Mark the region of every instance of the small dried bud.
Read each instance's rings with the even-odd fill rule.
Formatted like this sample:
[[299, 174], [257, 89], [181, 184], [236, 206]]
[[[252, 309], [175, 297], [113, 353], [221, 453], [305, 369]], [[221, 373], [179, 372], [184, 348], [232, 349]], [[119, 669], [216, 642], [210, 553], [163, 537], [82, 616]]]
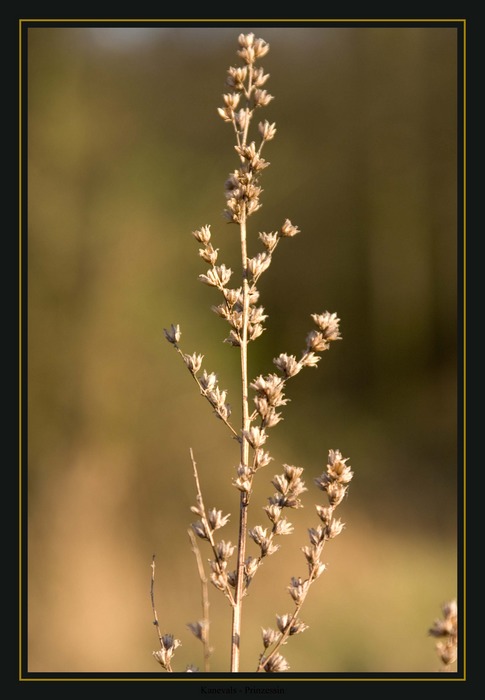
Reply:
[[254, 576], [261, 563], [261, 559], [249, 556], [244, 563], [244, 568], [245, 574], [250, 580]]
[[230, 404], [225, 403], [221, 405], [216, 407], [216, 415], [223, 420], [227, 421], [231, 415], [232, 411]]
[[199, 280], [208, 285], [220, 288], [225, 286], [229, 280], [232, 274], [232, 270], [228, 268], [223, 264], [219, 266], [216, 266], [208, 270], [206, 275], [202, 274], [199, 275]]
[[227, 574], [227, 581], [231, 587], [235, 588], [237, 583], [237, 572], [234, 570]]
[[342, 458], [342, 455], [339, 450], [330, 450], [328, 456], [327, 473], [330, 478], [344, 485], [349, 483], [353, 477], [353, 473], [350, 467], [346, 463], [349, 458]]
[[259, 123], [258, 128], [259, 132], [261, 136], [264, 141], [268, 141], [273, 139], [276, 133], [276, 128], [275, 123], [271, 124], [267, 120]]
[[[316, 505], [316, 509], [320, 519], [325, 526], [329, 525], [332, 519], [333, 513], [333, 508]], [[317, 481], [317, 479], [314, 480]]]
[[269, 407], [269, 408], [265, 414], [263, 420], [263, 426], [267, 428], [273, 427], [279, 423], [283, 419], [281, 413], [276, 412], [273, 407]]
[[254, 341], [256, 339], [261, 336], [265, 329], [264, 328], [261, 323], [257, 323], [255, 324], [249, 324], [248, 329], [248, 337], [250, 341]]
[[280, 631], [280, 632], [284, 633], [291, 619], [291, 615], [289, 614], [285, 614], [283, 615], [277, 615], [277, 626]]
[[260, 546], [261, 552], [261, 558], [264, 558], [266, 556], [270, 556], [276, 552], [281, 547], [272, 543], [273, 542], [269, 539], [263, 541]]
[[292, 577], [290, 586], [288, 586], [288, 590], [290, 594], [294, 601], [297, 605], [303, 601], [305, 597], [308, 587], [308, 581], [303, 582], [301, 578]]
[[285, 405], [289, 401], [283, 398], [284, 396], [283, 392], [284, 380], [274, 373], [265, 377], [261, 375], [254, 380], [251, 384], [251, 388], [255, 389], [258, 395], [266, 397], [270, 406], [278, 406]]
[[235, 549], [235, 548], [230, 542], [226, 542], [222, 539], [216, 546], [216, 551], [219, 562], [226, 562], [232, 555]]
[[289, 219], [286, 219], [279, 232], [281, 237], [293, 237], [301, 231], [297, 227], [293, 225]]
[[254, 92], [254, 103], [255, 107], [260, 107], [267, 106], [270, 101], [275, 98], [266, 91], [266, 90], [257, 88]]
[[261, 58], [269, 52], [269, 44], [262, 39], [258, 38], [254, 40], [254, 49], [256, 58]]
[[332, 519], [325, 529], [325, 535], [326, 539], [331, 539], [335, 537], [341, 533], [345, 526], [345, 524], [339, 519]]
[[267, 648], [277, 641], [279, 637], [279, 633], [274, 630], [270, 628], [262, 628], [262, 635], [264, 647]]
[[212, 391], [216, 387], [217, 383], [217, 375], [214, 373], [207, 374], [205, 369], [202, 375], [199, 380], [201, 386], [204, 390], [208, 391]]
[[173, 326], [175, 325], [171, 324], [170, 330], [164, 329], [164, 334], [167, 340], [172, 344], [177, 345], [180, 340], [181, 336], [181, 331], [179, 325]]
[[220, 419], [228, 421], [232, 411], [230, 404], [225, 403], [221, 403], [221, 404], [216, 406], [215, 409], [216, 414]]
[[[259, 299], [259, 291], [253, 286], [252, 286], [249, 291], [249, 301], [250, 305], [255, 306]], [[241, 303], [243, 302], [242, 291], [240, 297], [241, 309], [243, 304]]]
[[233, 111], [228, 107], [222, 108], [218, 107], [220, 108], [217, 108], [218, 113], [225, 122], [232, 122], [233, 116]]
[[443, 619], [435, 620], [433, 626], [427, 631], [431, 635], [442, 639], [436, 645], [436, 649], [444, 666], [443, 670], [450, 670], [450, 666], [457, 660], [458, 642], [458, 631], [457, 627], [458, 623], [458, 612], [456, 599], [442, 605]]
[[237, 52], [239, 56], [241, 56], [245, 61], [248, 65], [252, 64], [254, 63], [256, 59], [255, 52], [253, 46], [248, 46], [244, 48], [243, 48]]
[[457, 613], [447, 615], [443, 609], [444, 614], [444, 618], [435, 620], [432, 627], [430, 628], [428, 632], [431, 636], [438, 637], [446, 637], [455, 634], [456, 636], [457, 617]]
[[174, 638], [174, 636], [170, 634], [166, 634], [160, 639], [162, 648], [159, 651], [153, 652], [153, 655], [163, 668], [170, 669], [170, 664], [171, 658], [172, 658], [176, 648], [181, 645], [180, 640]]
[[288, 378], [294, 376], [300, 372], [302, 368], [302, 364], [296, 360], [296, 357], [292, 355], [290, 357], [286, 354], [281, 354], [273, 360], [274, 363], [279, 370]]
[[229, 337], [228, 337], [223, 341], [234, 347], [239, 347], [241, 343], [240, 337], [239, 337], [238, 333], [233, 330], [230, 333]]
[[281, 507], [273, 503], [271, 505], [264, 507], [264, 509], [270, 521], [275, 524], [277, 523], [281, 515]]
[[277, 244], [279, 239], [278, 234], [273, 232], [269, 233], [263, 232], [259, 234], [259, 237], [266, 249], [269, 253], [273, 252]]
[[223, 304], [219, 305], [215, 305], [211, 306], [211, 310], [223, 319], [228, 320], [230, 314], [229, 313], [226, 306]]
[[214, 249], [211, 243], [207, 243], [204, 249], [199, 249], [199, 254], [202, 259], [206, 262], [212, 265], [215, 265], [218, 255], [218, 249]]
[[348, 488], [343, 486], [337, 482], [332, 482], [328, 485], [326, 490], [330, 505], [334, 508], [340, 504], [345, 496], [347, 489]]
[[448, 666], [455, 662], [457, 658], [457, 647], [455, 642], [449, 641], [445, 643], [441, 642], [437, 642], [436, 648], [441, 660], [445, 666]]
[[286, 478], [282, 475], [275, 475], [275, 476], [271, 483], [274, 485], [278, 492], [284, 495], [287, 493], [289, 484]]
[[271, 264], [271, 255], [266, 252], [258, 253], [254, 258], [248, 259], [247, 265], [250, 272], [254, 278], [258, 278]]
[[227, 201], [227, 208], [223, 211], [223, 215], [229, 223], [240, 223], [241, 219], [242, 210], [240, 205], [236, 199], [232, 198]]
[[155, 651], [154, 650], [153, 655], [160, 665], [164, 668], [166, 668], [169, 661], [166, 657], [166, 654], [162, 651], [158, 650], [160, 651]]
[[316, 477], [314, 480], [315, 484], [323, 491], [327, 490], [328, 486], [332, 481], [331, 477], [326, 473], [323, 473], [320, 477]]
[[192, 235], [201, 243], [205, 244], [209, 243], [211, 237], [210, 226], [206, 225], [199, 230], [192, 231]]
[[208, 520], [212, 529], [215, 530], [220, 528], [226, 525], [229, 520], [230, 514], [223, 516], [221, 510], [217, 510], [213, 507], [208, 514]]
[[273, 459], [267, 451], [265, 452], [262, 448], [258, 448], [255, 452], [254, 457], [255, 469], [267, 466]]
[[326, 569], [326, 565], [322, 563], [317, 563], [313, 568], [313, 578], [316, 579], [320, 577]]
[[324, 337], [322, 333], [314, 330], [311, 330], [307, 335], [306, 339], [307, 351], [322, 352], [329, 348], [329, 343]]
[[253, 73], [253, 85], [258, 88], [263, 86], [269, 78], [269, 74], [264, 74], [263, 68], [261, 67], [254, 70]]
[[235, 110], [237, 107], [239, 103], [240, 98], [240, 94], [238, 93], [232, 93], [230, 94], [224, 94], [223, 97], [224, 102], [226, 106], [227, 107], [233, 110]]
[[245, 130], [249, 122], [251, 113], [249, 109], [243, 108], [234, 114], [235, 123], [237, 128], [241, 132]]
[[300, 476], [304, 469], [284, 464], [284, 475], [275, 475], [272, 483], [283, 498], [276, 503], [282, 507], [297, 508], [303, 507], [298, 497], [307, 490]]
[[310, 570], [319, 562], [320, 552], [314, 547], [306, 546], [302, 547], [302, 551], [306, 559], [309, 566]]
[[235, 305], [239, 298], [241, 293], [241, 288], [239, 288], [235, 290], [233, 289], [224, 289], [224, 296], [228, 304], [231, 306]]
[[196, 638], [202, 641], [205, 639], [206, 627], [206, 623], [203, 621], [199, 621], [195, 623], [188, 623], [187, 626], [192, 632]]
[[246, 66], [242, 67], [230, 67], [228, 70], [228, 75], [226, 81], [227, 85], [237, 90], [242, 90], [244, 87], [244, 82], [247, 76], [247, 67]]
[[304, 353], [300, 361], [302, 366], [309, 367], [317, 367], [317, 363], [322, 359], [313, 352], [308, 350], [304, 352]]
[[259, 545], [267, 538], [267, 529], [262, 527], [258, 525], [248, 531], [248, 534], [255, 543]]
[[214, 389], [207, 393], [207, 397], [214, 407], [220, 408], [225, 405], [227, 393], [225, 390], [221, 390], [217, 385]]
[[325, 533], [324, 529], [321, 525], [316, 528], [310, 528], [308, 531], [311, 544], [315, 546], [320, 544], [324, 542], [325, 537]]
[[262, 527], [258, 525], [254, 528], [248, 531], [249, 536], [260, 548], [262, 557], [269, 555], [275, 552], [279, 547], [272, 545], [271, 538], [267, 536], [267, 529]]
[[168, 650], [174, 650], [178, 647], [182, 645], [181, 644], [180, 640], [173, 638], [175, 637], [171, 634], [165, 634], [162, 638], [162, 643], [165, 649]]
[[238, 145], [234, 147], [237, 152], [240, 156], [242, 160], [247, 162], [253, 171], [257, 172], [269, 166], [269, 162], [268, 162], [261, 157], [257, 148], [255, 142], [251, 142], [249, 145], [239, 146]]
[[249, 311], [249, 320], [251, 324], [257, 324], [262, 322], [266, 320], [268, 316], [264, 312], [264, 307], [260, 306], [261, 307], [251, 307]]
[[197, 374], [201, 367], [203, 358], [204, 356], [200, 354], [194, 354], [192, 355], [184, 355], [183, 358], [186, 365], [189, 370], [192, 374]]
[[274, 535], [287, 535], [291, 534], [294, 530], [293, 525], [285, 519], [281, 519], [275, 524]]
[[195, 534], [200, 538], [205, 540], [209, 540], [210, 536], [203, 521], [197, 521], [197, 522], [190, 524]]
[[249, 493], [251, 490], [251, 480], [249, 476], [245, 475], [240, 475], [237, 479], [233, 480], [234, 486], [240, 491], [244, 493]]
[[312, 314], [312, 318], [325, 339], [329, 341], [340, 340], [341, 338], [339, 328], [340, 319], [336, 316], [338, 315], [327, 311], [322, 314]]
[[238, 37], [238, 42], [241, 47], [246, 48], [253, 45], [255, 37], [256, 36], [252, 33], [246, 34], [241, 33]]
[[283, 466], [286, 477], [292, 482], [300, 481], [300, 478], [304, 470], [302, 468], [291, 465], [284, 464]]
[[246, 439], [254, 449], [260, 448], [267, 440], [267, 436], [265, 432], [264, 428], [260, 428], [256, 426], [252, 426], [248, 431], [243, 431], [243, 434]]
[[[270, 673], [278, 673], [282, 672], [287, 671], [290, 667], [286, 659], [280, 654], [274, 654], [268, 661], [264, 666], [265, 672]], [[264, 664], [264, 656], [259, 663]]]
[[218, 590], [225, 591], [227, 587], [227, 584], [229, 580], [229, 576], [224, 572], [213, 572], [210, 577], [211, 582]]
[[302, 632], [308, 628], [308, 626], [300, 620], [296, 619], [292, 621], [292, 616], [289, 614], [285, 614], [281, 616], [277, 616], [277, 625], [279, 630], [283, 633], [289, 630], [289, 635], [291, 636]]

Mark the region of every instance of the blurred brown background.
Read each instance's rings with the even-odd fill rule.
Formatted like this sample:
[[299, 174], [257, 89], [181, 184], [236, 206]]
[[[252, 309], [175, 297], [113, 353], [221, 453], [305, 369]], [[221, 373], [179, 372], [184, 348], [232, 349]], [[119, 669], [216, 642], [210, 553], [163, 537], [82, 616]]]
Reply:
[[[216, 371], [233, 404], [237, 404], [238, 352], [222, 343], [228, 327], [209, 310], [220, 298], [196, 279], [206, 269], [190, 231], [210, 223], [221, 261], [235, 266], [238, 230], [222, 221], [224, 180], [237, 165], [231, 128], [217, 116], [228, 66], [238, 65], [237, 38], [242, 28], [33, 27], [28, 30], [28, 217], [29, 391], [28, 478], [29, 670], [47, 672], [158, 672], [152, 653], [158, 647], [149, 598], [151, 554], [157, 554], [156, 601], [162, 628], [183, 641], [174, 661], [175, 671], [202, 664], [201, 647], [185, 626], [200, 618], [200, 588], [187, 534], [196, 497], [188, 449], [193, 447], [207, 504], [233, 514], [221, 537], [236, 541], [238, 494], [231, 485], [238, 448], [199, 396], [190, 375], [163, 336], [163, 328], [180, 322], [184, 351], [204, 353], [207, 371]], [[261, 63], [271, 77], [265, 87], [276, 98], [260, 114], [279, 129], [264, 155], [272, 164], [261, 176], [263, 208], [250, 219], [250, 234], [274, 230], [288, 217], [303, 233], [282, 243], [260, 284], [261, 302], [269, 315], [264, 336], [251, 346], [250, 376], [273, 371], [272, 358], [282, 352], [299, 355], [314, 312], [338, 311], [343, 339], [324, 354], [318, 369], [304, 371], [289, 383], [285, 420], [271, 431], [268, 446], [275, 460], [260, 476], [250, 525], [267, 524], [260, 508], [274, 491], [270, 481], [284, 462], [305, 467], [308, 506], [289, 519], [299, 527], [255, 577], [244, 609], [242, 670], [254, 671], [261, 648], [260, 627], [275, 626], [275, 615], [292, 610], [286, 587], [291, 576], [305, 575], [306, 528], [316, 525], [313, 502], [322, 502], [312, 480], [322, 472], [330, 447], [349, 457], [356, 476], [340, 513], [347, 530], [326, 547], [327, 571], [311, 591], [301, 617], [311, 627], [283, 650], [293, 672], [434, 672], [441, 667], [427, 629], [440, 614], [440, 605], [457, 594], [457, 225], [457, 37], [454, 28], [316, 27], [254, 28], [272, 47]], [[211, 586], [213, 671], [229, 670], [230, 608]]]

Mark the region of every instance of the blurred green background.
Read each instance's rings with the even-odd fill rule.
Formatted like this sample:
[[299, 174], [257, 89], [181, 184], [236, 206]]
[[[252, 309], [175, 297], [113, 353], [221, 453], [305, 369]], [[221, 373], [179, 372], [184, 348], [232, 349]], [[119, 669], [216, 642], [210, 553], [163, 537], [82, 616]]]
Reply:
[[[200, 284], [196, 276], [206, 270], [191, 231], [210, 223], [221, 261], [235, 267], [238, 253], [237, 229], [222, 220], [224, 179], [238, 166], [231, 128], [218, 117], [228, 66], [238, 65], [237, 36], [253, 28], [167, 27], [31, 27], [28, 31], [28, 478], [29, 670], [33, 672], [158, 672], [151, 650], [158, 649], [149, 596], [152, 553], [157, 555], [156, 602], [162, 629], [182, 640], [173, 669], [202, 664], [201, 646], [185, 625], [200, 618], [200, 587], [187, 533], [196, 497], [188, 448], [194, 448], [206, 503], [233, 515], [220, 537], [236, 541], [238, 492], [231, 486], [238, 447], [201, 397], [185, 368], [163, 336], [163, 327], [180, 323], [183, 351], [204, 353], [206, 370], [216, 372], [233, 405], [238, 404], [238, 352], [222, 342], [229, 329], [209, 308], [220, 301], [215, 291]], [[315, 502], [324, 502], [312, 481], [325, 467], [328, 449], [341, 449], [356, 473], [340, 512], [347, 529], [325, 549], [326, 572], [313, 588], [300, 617], [311, 627], [284, 647], [291, 672], [435, 672], [441, 667], [428, 630], [444, 602], [457, 595], [457, 161], [457, 35], [451, 27], [316, 27], [254, 28], [272, 47], [261, 63], [271, 77], [265, 87], [276, 98], [259, 114], [279, 129], [264, 155], [272, 164], [261, 176], [263, 208], [250, 219], [250, 255], [260, 250], [256, 233], [277, 229], [287, 217], [302, 230], [297, 237], [282, 242], [260, 284], [261, 302], [269, 315], [266, 334], [251, 346], [250, 376], [273, 371], [272, 358], [283, 352], [299, 355], [312, 324], [311, 312], [338, 311], [343, 339], [324, 354], [318, 370], [308, 369], [289, 382], [284, 421], [271, 431], [268, 447], [276, 460], [259, 475], [250, 526], [267, 523], [260, 508], [274, 491], [270, 481], [285, 463], [306, 467], [306, 508], [290, 515], [298, 530], [257, 574], [244, 605], [241, 670], [254, 671], [261, 648], [260, 627], [275, 626], [275, 615], [290, 611], [289, 578], [307, 573], [301, 547], [307, 543], [306, 528], [316, 525]], [[213, 671], [229, 670], [230, 607], [211, 586]]]

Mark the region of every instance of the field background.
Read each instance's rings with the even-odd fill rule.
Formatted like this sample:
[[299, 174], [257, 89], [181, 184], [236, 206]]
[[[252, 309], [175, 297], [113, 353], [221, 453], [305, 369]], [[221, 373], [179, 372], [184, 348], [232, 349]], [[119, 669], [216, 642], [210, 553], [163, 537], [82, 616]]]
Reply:
[[[200, 646], [185, 625], [200, 618], [200, 590], [187, 533], [196, 499], [188, 448], [194, 449], [207, 505], [233, 514], [222, 536], [236, 542], [237, 493], [231, 485], [238, 448], [199, 396], [189, 374], [163, 336], [163, 327], [180, 323], [184, 351], [204, 353], [207, 371], [215, 371], [237, 405], [238, 354], [222, 342], [228, 328], [209, 310], [220, 298], [196, 279], [206, 269], [190, 231], [210, 223], [221, 261], [235, 266], [238, 230], [222, 221], [224, 180], [237, 165], [231, 128], [217, 116], [228, 66], [237, 64], [237, 35], [252, 28], [30, 28], [28, 34], [28, 651], [30, 672], [158, 672], [151, 650], [158, 649], [149, 596], [152, 553], [157, 557], [156, 597], [162, 628], [183, 641], [174, 661], [175, 670], [202, 663]], [[318, 369], [304, 371], [289, 383], [285, 421], [271, 431], [268, 446], [275, 460], [260, 476], [251, 525], [266, 523], [260, 508], [274, 491], [270, 481], [284, 462], [305, 467], [308, 506], [290, 519], [300, 528], [264, 566], [252, 583], [243, 621], [242, 670], [253, 671], [260, 651], [260, 628], [275, 625], [275, 615], [292, 609], [286, 587], [291, 576], [305, 575], [305, 528], [316, 525], [313, 503], [322, 499], [311, 483], [323, 470], [330, 447], [349, 457], [355, 476], [340, 514], [348, 527], [324, 551], [328, 570], [313, 588], [301, 616], [311, 627], [284, 648], [292, 672], [434, 673], [440, 666], [428, 629], [446, 601], [457, 595], [457, 477], [461, 456], [457, 448], [457, 122], [457, 36], [451, 28], [265, 27], [252, 29], [272, 46], [262, 65], [271, 76], [265, 88], [276, 98], [260, 114], [279, 129], [264, 155], [272, 164], [261, 176], [263, 208], [250, 219], [250, 235], [276, 229], [288, 216], [303, 232], [282, 243], [260, 285], [261, 301], [268, 313], [267, 332], [251, 347], [250, 376], [271, 372], [273, 356], [300, 353], [314, 312], [338, 311], [343, 339], [325, 353]], [[211, 587], [213, 671], [229, 670], [230, 609], [219, 593]]]

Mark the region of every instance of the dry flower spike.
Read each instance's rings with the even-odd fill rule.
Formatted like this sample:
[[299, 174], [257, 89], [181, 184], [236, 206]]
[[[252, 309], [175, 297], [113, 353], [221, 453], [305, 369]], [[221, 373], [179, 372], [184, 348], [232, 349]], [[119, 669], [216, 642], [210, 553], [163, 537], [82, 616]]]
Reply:
[[[231, 481], [238, 499], [238, 532], [236, 544], [218, 537], [218, 531], [228, 523], [230, 517], [216, 507], [206, 510], [194, 456], [190, 449], [196, 488], [196, 504], [191, 510], [198, 516], [189, 531], [202, 585], [204, 615], [202, 619], [188, 624], [189, 631], [203, 644], [205, 669], [212, 649], [208, 642], [209, 623], [206, 585], [207, 580], [227, 597], [232, 613], [230, 644], [230, 672], [240, 672], [241, 630], [243, 601], [252, 580], [263, 563], [280, 549], [279, 538], [293, 534], [295, 529], [285, 516], [287, 509], [303, 508], [303, 495], [307, 492], [301, 467], [285, 464], [271, 481], [274, 491], [263, 510], [267, 518], [266, 525], [249, 526], [249, 504], [260, 472], [274, 460], [266, 448], [272, 428], [282, 421], [282, 410], [288, 402], [286, 396], [287, 382], [307, 367], [315, 368], [333, 342], [340, 339], [340, 320], [335, 312], [312, 313], [314, 328], [308, 332], [300, 357], [282, 351], [273, 360], [276, 371], [259, 375], [251, 381], [248, 375], [248, 347], [264, 333], [268, 315], [259, 303], [260, 293], [257, 285], [272, 263], [279, 243], [301, 233], [288, 217], [275, 230], [259, 232], [253, 237], [262, 249], [248, 256], [248, 220], [261, 206], [260, 178], [270, 164], [262, 155], [267, 143], [276, 137], [276, 125], [266, 119], [254, 123], [256, 113], [268, 106], [274, 98], [266, 89], [269, 76], [257, 62], [269, 52], [269, 43], [251, 33], [238, 36], [238, 55], [244, 65], [230, 66], [225, 83], [230, 90], [222, 95], [223, 104], [216, 110], [223, 121], [233, 127], [237, 165], [226, 179], [224, 187], [225, 207], [222, 215], [228, 223], [235, 224], [239, 231], [240, 266], [238, 271], [220, 261], [220, 248], [214, 247], [211, 226], [206, 224], [191, 232], [199, 246], [199, 256], [209, 267], [198, 277], [220, 300], [210, 308], [230, 327], [225, 341], [239, 353], [241, 392], [238, 402], [242, 408], [240, 426], [234, 426], [227, 391], [220, 387], [218, 375], [203, 368], [204, 355], [197, 353], [184, 353], [179, 345], [182, 335], [179, 324], [164, 330], [165, 338], [177, 352], [216, 416], [223, 422], [237, 442], [239, 453]], [[289, 637], [304, 632], [309, 626], [298, 617], [310, 588], [326, 569], [321, 557], [325, 543], [342, 533], [344, 525], [334, 514], [346, 495], [353, 473], [338, 450], [329, 450], [326, 471], [314, 481], [317, 487], [326, 493], [328, 504], [315, 506], [320, 524], [308, 530], [309, 544], [301, 548], [307, 568], [307, 577], [293, 576], [287, 588], [294, 610], [276, 616], [276, 629], [262, 628], [263, 650], [255, 666], [258, 672], [275, 673], [287, 671], [290, 663], [279, 652]], [[172, 659], [180, 642], [171, 634], [161, 634], [153, 599], [154, 565], [153, 561], [152, 603], [161, 649], [153, 654], [165, 671], [172, 672]], [[205, 573], [196, 541], [211, 551], [208, 563], [209, 577]], [[247, 553], [248, 545], [257, 549], [256, 557]], [[186, 672], [196, 672], [197, 666], [186, 666]]]

